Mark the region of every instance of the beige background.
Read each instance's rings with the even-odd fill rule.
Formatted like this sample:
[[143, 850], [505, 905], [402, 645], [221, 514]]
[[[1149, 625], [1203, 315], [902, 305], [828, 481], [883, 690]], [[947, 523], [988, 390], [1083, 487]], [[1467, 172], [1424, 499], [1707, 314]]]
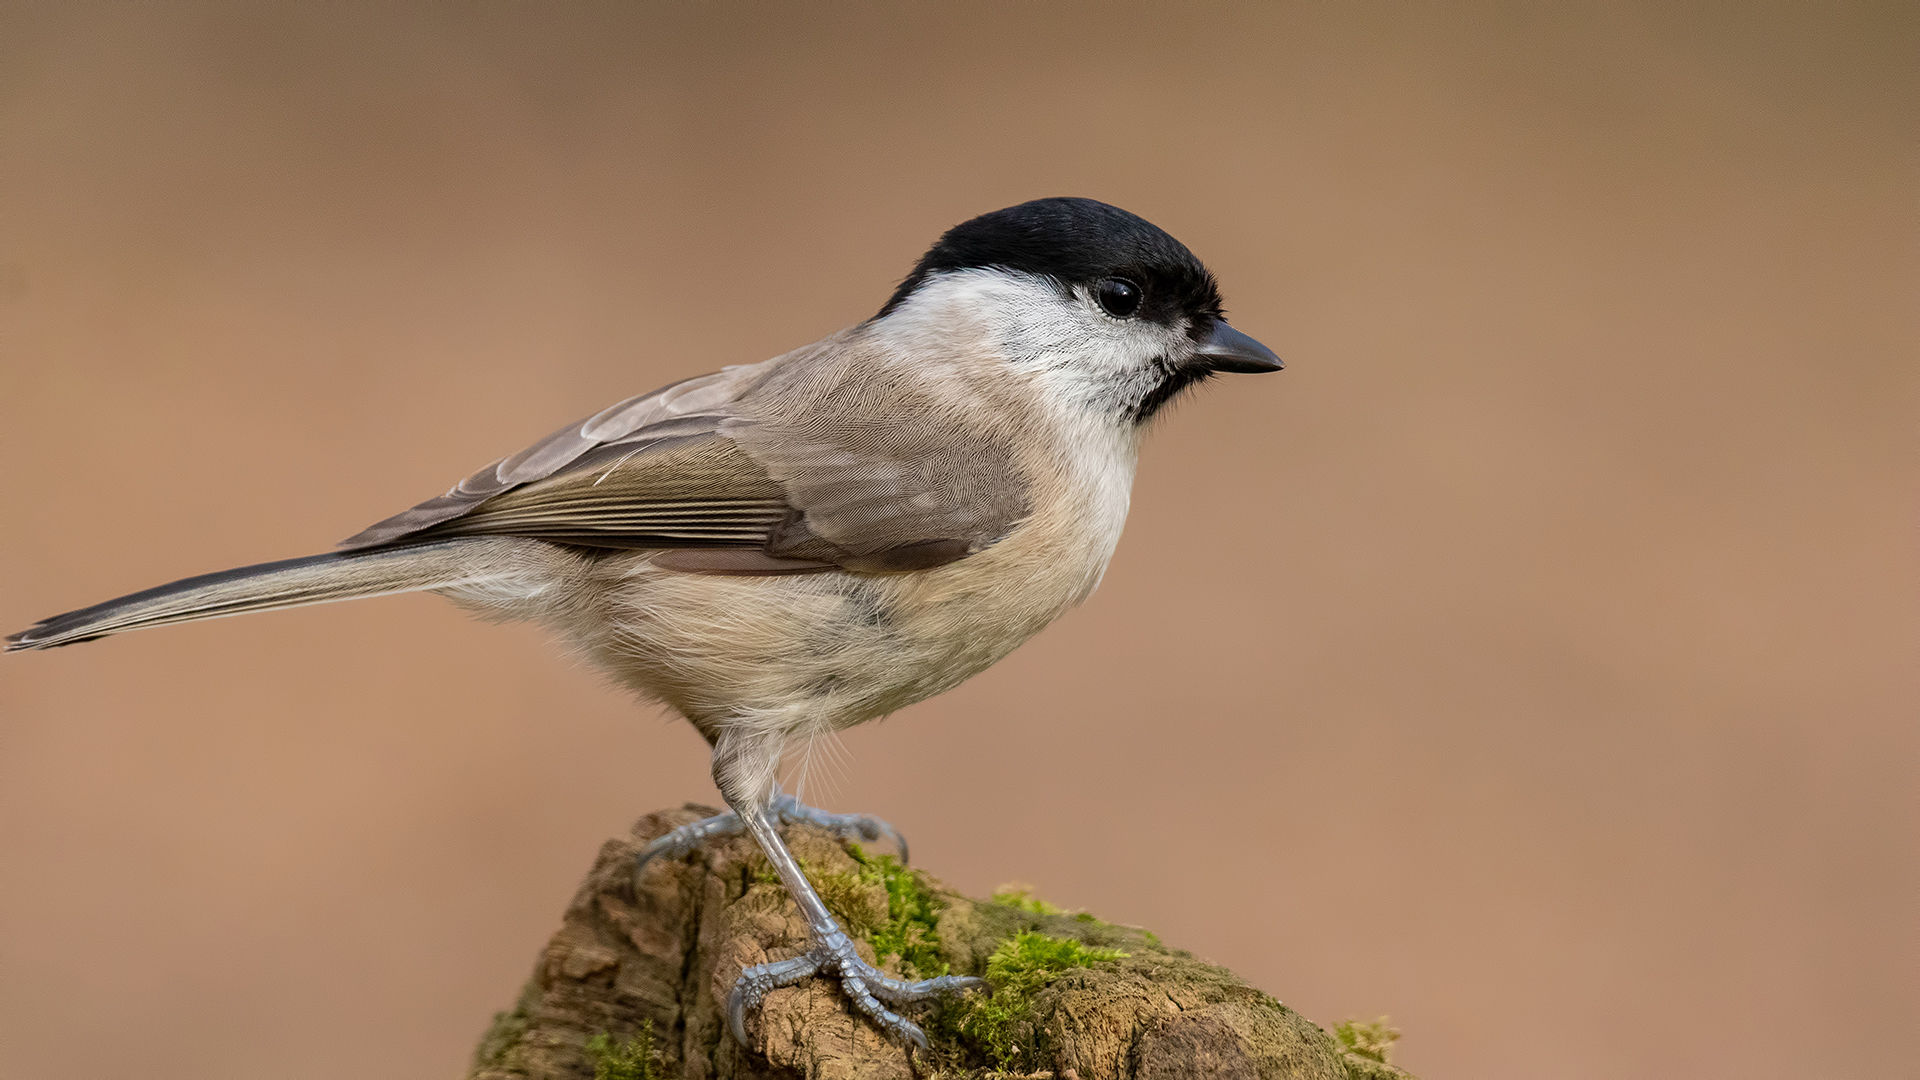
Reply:
[[[826, 802], [892, 817], [927, 866], [976, 893], [1012, 878], [1230, 965], [1317, 1020], [1387, 1013], [1407, 1032], [1399, 1060], [1426, 1078], [1910, 1076], [1920, 988], [1916, 685], [1916, 126], [1920, 24], [1913, 6], [1172, 5], [650, 6], [494, 4], [0, 6], [0, 622], [5, 628], [179, 576], [315, 551], [573, 418], [678, 377], [780, 353], [870, 314], [941, 228], [1035, 195], [1085, 193], [1137, 210], [1186, 241], [1221, 274], [1234, 320], [1290, 359], [1284, 376], [1223, 381], [1173, 412], [1147, 446], [1130, 529], [1099, 596], [1013, 657], [955, 692], [852, 735]], [[599, 842], [644, 810], [712, 796], [698, 737], [600, 684], [524, 628], [485, 627], [424, 596], [201, 625], [0, 661], [0, 1069], [9, 1079], [454, 1077], [493, 1010], [506, 1006]]]

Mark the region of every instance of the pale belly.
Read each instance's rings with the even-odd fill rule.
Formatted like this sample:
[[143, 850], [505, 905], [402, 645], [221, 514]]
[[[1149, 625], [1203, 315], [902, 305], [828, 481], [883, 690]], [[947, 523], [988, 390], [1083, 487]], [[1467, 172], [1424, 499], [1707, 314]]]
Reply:
[[694, 574], [656, 568], [648, 551], [594, 553], [504, 537], [498, 543], [524, 546], [526, 573], [506, 581], [439, 591], [489, 618], [541, 620], [617, 682], [684, 715], [712, 742], [730, 733], [793, 739], [845, 729], [945, 691], [993, 664], [1093, 592], [1115, 548], [1128, 510], [1134, 445], [1130, 438], [1089, 437], [1058, 458], [1047, 491], [1027, 521], [986, 550], [934, 569], [896, 574], [826, 573], [759, 577]]
[[642, 551], [605, 557], [593, 565], [600, 602], [560, 620], [561, 628], [596, 664], [621, 683], [682, 713], [711, 740], [736, 727], [800, 737], [851, 727], [951, 688], [997, 661], [1091, 593], [1113, 550], [1125, 512], [1124, 500], [1110, 512], [1051, 516], [1077, 527], [1050, 532], [1025, 525], [988, 550], [933, 570], [899, 574], [828, 573], [774, 577], [736, 577], [679, 573], [653, 568]]

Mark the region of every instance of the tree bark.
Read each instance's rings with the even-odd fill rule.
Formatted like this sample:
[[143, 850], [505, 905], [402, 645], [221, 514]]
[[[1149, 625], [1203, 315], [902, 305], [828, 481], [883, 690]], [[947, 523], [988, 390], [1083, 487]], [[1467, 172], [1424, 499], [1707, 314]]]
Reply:
[[[1028, 898], [969, 899], [922, 874], [801, 825], [786, 830], [790, 845], [869, 961], [892, 973], [922, 978], [945, 971], [988, 976], [997, 991], [919, 1008], [911, 1016], [927, 1030], [933, 1047], [917, 1056], [886, 1040], [870, 1022], [851, 1013], [836, 983], [818, 978], [772, 992], [749, 1024], [752, 1046], [743, 1048], [729, 1035], [723, 1009], [742, 967], [795, 955], [807, 946], [806, 926], [750, 840], [719, 840], [682, 860], [657, 860], [636, 880], [633, 857], [648, 841], [716, 811], [692, 805], [642, 817], [628, 837], [608, 840], [511, 1010], [499, 1014], [478, 1047], [469, 1080], [575, 1080], [683, 1077], [693, 1080], [886, 1080], [1020, 1076], [1078, 1080], [1164, 1080], [1195, 1076], [1303, 1080], [1411, 1080], [1407, 1073], [1344, 1048], [1326, 1032], [1227, 971], [1160, 944], [1150, 932], [1055, 910]], [[651, 1032], [651, 1053], [632, 1040]]]

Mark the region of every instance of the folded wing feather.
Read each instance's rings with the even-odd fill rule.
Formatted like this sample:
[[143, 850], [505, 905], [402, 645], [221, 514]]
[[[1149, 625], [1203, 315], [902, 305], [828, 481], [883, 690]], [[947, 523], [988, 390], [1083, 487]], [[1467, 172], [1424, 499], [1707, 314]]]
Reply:
[[843, 568], [875, 571], [921, 569], [963, 557], [995, 542], [1026, 517], [1026, 487], [1014, 470], [1006, 408], [999, 402], [972, 402], [1001, 422], [970, 421], [967, 408], [943, 408], [857, 341], [857, 329], [764, 364], [726, 369], [618, 403], [472, 475], [446, 493], [378, 523], [339, 546], [352, 550], [456, 536], [507, 535], [604, 548], [670, 549], [657, 563], [668, 568], [723, 573], [771, 573]]

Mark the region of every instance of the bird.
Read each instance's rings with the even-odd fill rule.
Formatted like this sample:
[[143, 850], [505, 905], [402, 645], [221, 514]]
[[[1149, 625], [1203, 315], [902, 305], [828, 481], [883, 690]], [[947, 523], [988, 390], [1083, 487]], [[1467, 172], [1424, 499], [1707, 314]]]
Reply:
[[792, 897], [810, 930], [804, 953], [742, 970], [726, 1004], [732, 1035], [748, 1045], [747, 1022], [769, 991], [815, 977], [836, 980], [853, 1007], [899, 1044], [928, 1045], [906, 1006], [983, 987], [973, 976], [896, 980], [863, 961], [787, 849], [779, 827], [805, 820], [847, 837], [904, 839], [880, 818], [811, 808], [780, 789], [779, 766], [787, 749], [877, 718], [949, 689], [996, 662], [1096, 590], [1122, 533], [1143, 432], [1178, 396], [1218, 374], [1280, 371], [1276, 353], [1227, 322], [1216, 277], [1178, 239], [1133, 213], [1087, 197], [1042, 198], [971, 218], [943, 232], [872, 318], [781, 356], [688, 379], [614, 404], [474, 473], [443, 494], [370, 526], [326, 553], [192, 577], [56, 616], [7, 637], [6, 652], [61, 647], [138, 629], [348, 599], [430, 590], [489, 620], [536, 620], [619, 684], [684, 716], [712, 746], [712, 776], [729, 810], [670, 832], [639, 853], [635, 872], [722, 835], [750, 835]]

